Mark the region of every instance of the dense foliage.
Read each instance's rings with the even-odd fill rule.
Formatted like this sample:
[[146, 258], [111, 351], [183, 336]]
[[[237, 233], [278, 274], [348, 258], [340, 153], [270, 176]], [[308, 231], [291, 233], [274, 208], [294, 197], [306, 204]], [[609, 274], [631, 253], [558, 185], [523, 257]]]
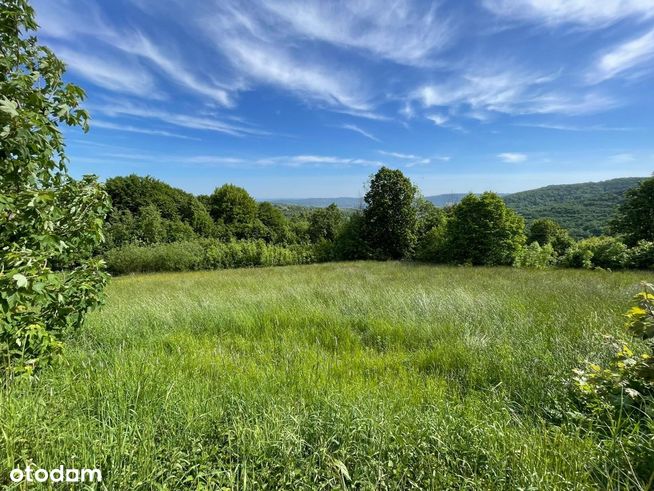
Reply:
[[550, 218], [561, 224], [565, 229], [569, 230], [571, 236], [577, 239], [607, 233], [610, 222], [617, 208], [624, 200], [627, 191], [637, 185], [643, 179], [639, 178], [622, 178], [599, 182], [593, 182], [577, 184], [548, 186], [543, 188], [506, 195], [504, 199], [508, 206], [526, 218], [527, 223], [543, 218]]
[[452, 215], [447, 223], [446, 236], [446, 256], [456, 262], [477, 265], [508, 265], [512, 264], [517, 253], [525, 242], [524, 219], [507, 207], [501, 197], [493, 193], [485, 193], [480, 196], [470, 194], [463, 198], [461, 202], [453, 208]]
[[415, 247], [417, 222], [415, 205], [416, 188], [406, 176], [399, 170], [393, 170], [383, 167], [370, 180], [369, 189], [364, 198], [366, 206], [363, 213], [365, 240], [376, 258], [385, 259], [410, 258]]
[[104, 217], [109, 207], [107, 196], [90, 175], [77, 182], [67, 174], [64, 140], [59, 125], [87, 127], [87, 113], [78, 107], [85, 94], [80, 88], [63, 82], [64, 65], [49, 49], [38, 44], [33, 32], [37, 29], [33, 10], [25, 0], [5, 0], [0, 5], [0, 317], [0, 379], [23, 373], [29, 374], [58, 354], [61, 347], [62, 334], [67, 330], [81, 325], [88, 310], [97, 305], [107, 277], [101, 260], [89, 258], [103, 238], [102, 229]]
[[651, 485], [654, 481], [654, 284], [642, 283], [642, 290], [634, 298], [633, 304], [626, 316], [625, 333], [631, 336], [631, 341], [609, 336], [615, 353], [606, 367], [590, 361], [585, 368], [576, 370], [574, 386], [578, 400], [592, 429], [600, 434], [608, 445], [613, 445], [618, 438], [620, 450], [629, 456], [633, 470], [641, 482]]
[[619, 233], [623, 234], [628, 245], [635, 245], [640, 241], [654, 241], [654, 176], [642, 182], [637, 186], [627, 191], [624, 203], [619, 207], [617, 215], [613, 223], [613, 228]]

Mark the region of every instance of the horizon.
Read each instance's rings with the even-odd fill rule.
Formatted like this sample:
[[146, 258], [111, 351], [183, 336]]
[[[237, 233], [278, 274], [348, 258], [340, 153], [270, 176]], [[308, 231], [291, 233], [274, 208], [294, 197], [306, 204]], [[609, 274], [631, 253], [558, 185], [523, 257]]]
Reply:
[[383, 10], [374, 2], [340, 2], [259, 0], [210, 2], [190, 6], [181, 0], [129, 0], [77, 2], [70, 0], [35, 0], [39, 38], [68, 64], [66, 79], [83, 87], [89, 96], [84, 105], [91, 113], [91, 130], [86, 136], [74, 129], [65, 131], [72, 174], [97, 173], [102, 179], [133, 173], [149, 175], [196, 194], [210, 193], [213, 185], [228, 182], [244, 187], [259, 200], [361, 195], [366, 178], [382, 165], [400, 169], [428, 195], [493, 190], [510, 193], [551, 185], [601, 181], [619, 177], [650, 175], [654, 164], [654, 95], [650, 89], [654, 73], [654, 9], [650, 0], [579, 1], [568, 3], [531, 0], [477, 0], [463, 5], [452, 0], [427, 4], [416, 0], [402, 0]]

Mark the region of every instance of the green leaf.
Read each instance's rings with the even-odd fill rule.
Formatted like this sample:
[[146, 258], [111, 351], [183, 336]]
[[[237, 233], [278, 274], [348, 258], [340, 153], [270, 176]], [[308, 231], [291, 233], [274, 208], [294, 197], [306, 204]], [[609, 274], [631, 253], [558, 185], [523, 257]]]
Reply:
[[18, 288], [25, 288], [28, 286], [28, 282], [27, 278], [23, 275], [17, 273], [12, 277], [17, 284]]

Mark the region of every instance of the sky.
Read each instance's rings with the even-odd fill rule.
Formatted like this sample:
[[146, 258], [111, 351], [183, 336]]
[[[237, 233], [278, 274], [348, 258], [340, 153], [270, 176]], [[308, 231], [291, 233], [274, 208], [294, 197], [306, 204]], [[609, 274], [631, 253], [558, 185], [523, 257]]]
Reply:
[[74, 128], [65, 131], [71, 171], [77, 176], [93, 172], [102, 178], [129, 174], [150, 175], [191, 192], [202, 195], [227, 182], [244, 187], [257, 199], [362, 196], [367, 178], [383, 165], [403, 170], [426, 195], [490, 190], [507, 193], [548, 185], [650, 175], [654, 169], [654, 0], [367, 0], [34, 0], [41, 40], [68, 64], [66, 79], [83, 87], [88, 94], [84, 106], [91, 114], [91, 129], [87, 135]]

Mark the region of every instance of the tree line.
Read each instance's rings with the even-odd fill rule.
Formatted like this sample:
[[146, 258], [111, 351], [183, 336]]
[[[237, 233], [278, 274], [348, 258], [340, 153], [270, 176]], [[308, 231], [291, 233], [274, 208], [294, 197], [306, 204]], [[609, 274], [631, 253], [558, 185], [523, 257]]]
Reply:
[[[467, 195], [456, 205], [439, 208], [424, 198], [414, 184], [401, 171], [382, 167], [370, 179], [362, 210], [346, 215], [334, 204], [324, 208], [309, 209], [285, 215], [279, 206], [266, 202], [258, 203], [245, 189], [229, 184], [216, 188], [212, 194], [195, 196], [150, 177], [128, 176], [109, 179], [104, 186], [113, 203], [113, 209], [107, 219], [105, 250], [118, 248], [133, 256], [136, 246], [198, 241], [210, 239], [223, 243], [257, 242], [270, 247], [302, 247], [301, 262], [364, 259], [387, 260], [414, 260], [438, 263], [481, 265], [512, 265], [537, 268], [549, 266], [619, 268], [649, 268], [654, 266], [653, 179], [645, 180], [629, 192], [612, 223], [613, 236], [593, 237], [577, 241], [557, 222], [548, 218], [537, 219], [527, 228], [522, 217], [506, 205], [502, 197], [492, 192]], [[114, 251], [109, 264], [118, 263], [122, 256]], [[197, 258], [192, 263], [198, 265], [212, 262]], [[117, 270], [130, 270], [124, 260]], [[233, 263], [257, 265], [242, 259]], [[170, 254], [173, 248], [157, 248]], [[262, 258], [261, 265], [272, 264]], [[143, 270], [142, 262], [134, 271]]]

